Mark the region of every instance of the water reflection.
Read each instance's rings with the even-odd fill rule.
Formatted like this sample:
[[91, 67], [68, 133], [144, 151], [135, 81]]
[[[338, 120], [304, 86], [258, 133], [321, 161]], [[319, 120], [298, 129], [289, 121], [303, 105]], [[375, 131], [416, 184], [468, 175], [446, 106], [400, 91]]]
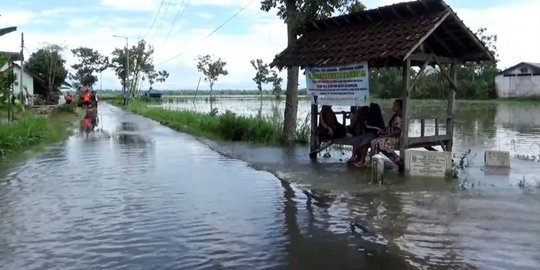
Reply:
[[[238, 154], [253, 167], [266, 169], [280, 176], [280, 180], [267, 173], [253, 170], [243, 162], [219, 155], [189, 136], [180, 134], [146, 119], [103, 105], [103, 133], [95, 133], [87, 139], [74, 135], [64, 143], [8, 172], [0, 181], [0, 260], [6, 269], [92, 268], [125, 269], [207, 269], [238, 268], [245, 269], [470, 269], [477, 268], [534, 269], [540, 261], [536, 253], [540, 248], [540, 227], [531, 225], [540, 222], [540, 198], [536, 192], [525, 189], [521, 191], [498, 189], [492, 193], [489, 185], [499, 185], [499, 179], [485, 180], [481, 186], [465, 190], [451, 190], [455, 182], [431, 179], [400, 179], [383, 186], [370, 185], [369, 177], [330, 158], [314, 163], [307, 158], [304, 146], [281, 148], [234, 144], [222, 146]], [[501, 127], [497, 127], [495, 135], [500, 136]], [[481, 132], [467, 136], [483, 136]]]
[[[373, 226], [351, 225], [362, 222], [357, 217], [355, 222], [347, 215], [343, 216], [345, 210], [341, 201], [336, 201], [336, 196], [326, 191], [316, 190], [304, 191], [306, 198], [297, 197], [298, 189], [292, 187], [288, 181], [280, 180], [283, 188], [285, 225], [286, 230], [284, 233], [290, 241], [286, 246], [288, 257], [288, 268], [297, 269], [409, 269], [413, 267], [402, 257], [401, 252], [397, 246], [389, 247], [388, 242]], [[357, 202], [344, 198], [340, 198], [345, 200], [345, 205], [356, 205], [351, 208], [356, 208]], [[370, 226], [374, 229], [365, 229]], [[301, 206], [305, 203], [305, 208]]]

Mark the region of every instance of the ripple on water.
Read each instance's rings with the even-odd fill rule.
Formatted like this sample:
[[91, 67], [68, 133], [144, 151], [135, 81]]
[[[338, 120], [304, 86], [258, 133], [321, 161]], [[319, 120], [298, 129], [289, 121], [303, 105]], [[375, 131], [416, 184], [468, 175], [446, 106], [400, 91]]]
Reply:
[[[399, 269], [417, 267], [423, 269], [453, 269], [482, 268], [533, 269], [540, 261], [538, 257], [540, 228], [532, 225], [540, 222], [538, 194], [510, 194], [506, 196], [476, 196], [465, 193], [433, 192], [393, 192], [381, 187], [372, 187], [361, 194], [317, 191], [309, 185], [299, 186], [279, 180], [267, 173], [251, 170], [245, 163], [227, 158], [212, 151], [192, 138], [158, 126], [153, 122], [104, 106], [105, 128], [111, 131], [111, 139], [71, 137], [67, 143], [54, 148], [53, 155], [40, 155], [16, 168], [0, 181], [0, 262], [7, 269], [286, 269]], [[303, 189], [318, 193], [325, 201], [321, 204], [307, 202]], [[351, 232], [350, 221], [356, 221], [368, 230]], [[283, 172], [290, 178], [306, 176], [292, 173], [295, 168]], [[342, 168], [334, 165], [328, 173], [334, 173]]]

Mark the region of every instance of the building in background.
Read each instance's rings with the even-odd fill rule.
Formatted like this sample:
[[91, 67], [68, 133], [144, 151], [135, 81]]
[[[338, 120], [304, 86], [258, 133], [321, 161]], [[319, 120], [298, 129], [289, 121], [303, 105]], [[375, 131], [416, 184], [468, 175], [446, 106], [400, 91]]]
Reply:
[[7, 63], [2, 67], [0, 68], [0, 72], [10, 72], [13, 70], [14, 77], [13, 88], [13, 92], [15, 96], [19, 96], [22, 91], [26, 95], [34, 96], [34, 76], [28, 72], [26, 70], [22, 71], [23, 75], [23, 80], [22, 84], [20, 83], [21, 77], [21, 68], [18, 64], [14, 63]]
[[540, 63], [522, 62], [502, 71], [495, 78], [498, 96], [502, 98], [525, 97], [540, 96]]

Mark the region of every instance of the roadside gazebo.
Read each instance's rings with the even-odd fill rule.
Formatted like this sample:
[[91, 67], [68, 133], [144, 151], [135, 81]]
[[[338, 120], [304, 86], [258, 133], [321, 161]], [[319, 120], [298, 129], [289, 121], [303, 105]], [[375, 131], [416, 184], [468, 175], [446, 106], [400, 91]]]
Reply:
[[[280, 68], [298, 66], [304, 68], [316, 68], [343, 66], [367, 61], [369, 68], [394, 67], [403, 67], [403, 86], [402, 90], [403, 112], [400, 152], [402, 157], [406, 148], [424, 148], [434, 150], [433, 146], [441, 146], [444, 151], [451, 151], [453, 142], [454, 105], [455, 95], [459, 88], [457, 81], [457, 65], [472, 61], [495, 61], [494, 57], [482, 42], [464, 24], [450, 7], [442, 0], [423, 0], [401, 3], [309, 23], [295, 44], [277, 55], [271, 65]], [[438, 134], [438, 121], [435, 121], [435, 135], [424, 136], [424, 119], [421, 120], [421, 134], [418, 138], [409, 136], [410, 108], [410, 93], [415, 86], [419, 76], [423, 74], [427, 67], [437, 65], [451, 87], [448, 91], [446, 134]], [[315, 131], [317, 126], [318, 104], [311, 105], [311, 153], [319, 147], [315, 142]], [[411, 66], [420, 68], [415, 78], [411, 78]], [[333, 142], [339, 144], [350, 144], [345, 140]]]

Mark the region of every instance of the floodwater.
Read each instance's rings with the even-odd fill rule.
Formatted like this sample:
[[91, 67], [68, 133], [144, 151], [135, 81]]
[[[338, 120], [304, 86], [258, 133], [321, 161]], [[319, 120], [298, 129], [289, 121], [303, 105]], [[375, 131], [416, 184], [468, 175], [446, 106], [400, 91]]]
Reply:
[[[173, 131], [152, 121], [104, 104], [100, 108], [100, 125], [97, 131], [87, 134], [75, 132], [68, 140], [0, 174], [0, 269], [449, 269], [537, 269], [540, 258], [540, 195], [532, 179], [540, 167], [537, 162], [513, 158], [511, 172], [490, 172], [493, 176], [486, 177], [478, 157], [473, 157], [461, 180], [413, 179], [395, 180], [381, 186], [371, 185], [366, 172], [348, 169], [338, 160], [347, 156], [333, 149], [329, 158], [311, 164], [304, 146], [285, 149], [207, 142]], [[534, 110], [519, 105], [515, 111], [497, 104], [471, 109], [476, 121], [460, 120], [456, 132], [460, 149], [498, 146], [533, 151], [529, 145], [536, 142]], [[232, 104], [218, 105], [220, 112], [240, 102], [231, 100]], [[522, 123], [512, 120], [527, 116], [533, 116]], [[314, 193], [316, 198], [310, 201], [304, 192]], [[513, 178], [524, 173], [526, 181]], [[218, 154], [211, 147], [227, 155]]]

